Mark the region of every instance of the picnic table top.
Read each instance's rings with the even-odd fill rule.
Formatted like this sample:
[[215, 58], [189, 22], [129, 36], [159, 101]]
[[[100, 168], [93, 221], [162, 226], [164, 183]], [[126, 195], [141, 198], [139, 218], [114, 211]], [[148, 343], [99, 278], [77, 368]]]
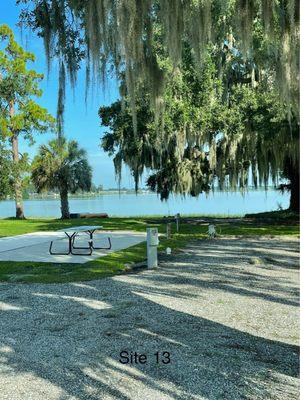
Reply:
[[61, 231], [66, 232], [86, 232], [94, 230], [101, 229], [104, 227], [102, 226], [74, 226], [76, 227], [64, 228], [66, 229], [61, 229]]

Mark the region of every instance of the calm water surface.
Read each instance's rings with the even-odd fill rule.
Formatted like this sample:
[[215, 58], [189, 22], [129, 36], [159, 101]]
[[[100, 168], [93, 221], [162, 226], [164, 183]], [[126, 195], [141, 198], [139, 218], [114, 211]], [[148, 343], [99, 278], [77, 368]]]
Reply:
[[[197, 215], [209, 214], [242, 215], [246, 213], [277, 210], [279, 205], [287, 209], [289, 202], [289, 197], [287, 194], [283, 195], [274, 190], [266, 191], [250, 191], [243, 196], [239, 193], [228, 193], [216, 192], [207, 196], [201, 195], [197, 198], [173, 196], [166, 202], [161, 202], [159, 198], [154, 194], [124, 194], [119, 196], [118, 194], [106, 195], [90, 198], [82, 198], [70, 199], [70, 211], [74, 213], [85, 212], [97, 213], [101, 212], [105, 212], [112, 216], [130, 216], [153, 215], [173, 215], [178, 212], [182, 214], [199, 214]], [[60, 217], [60, 202], [56, 199], [44, 200], [28, 200], [24, 201], [25, 215], [28, 217]], [[0, 218], [15, 216], [14, 201], [0, 201]]]

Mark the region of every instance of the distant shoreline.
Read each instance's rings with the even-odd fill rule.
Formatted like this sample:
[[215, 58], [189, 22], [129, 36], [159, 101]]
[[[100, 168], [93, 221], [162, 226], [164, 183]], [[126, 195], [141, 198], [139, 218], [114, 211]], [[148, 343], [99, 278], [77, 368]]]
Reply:
[[[135, 189], [110, 189], [96, 192], [69, 194], [69, 199], [87, 199], [96, 198], [100, 196], [115, 195], [130, 195], [134, 194], [141, 195], [155, 195], [160, 196], [156, 193], [146, 189], [139, 189], [136, 194]], [[60, 198], [58, 193], [47, 193], [43, 194], [31, 193], [27, 196], [24, 196], [24, 201], [29, 200], [59, 200]], [[266, 191], [271, 190], [276, 190], [276, 188], [270, 186], [265, 189], [264, 187], [255, 188], [251, 187], [246, 190], [245, 193], [250, 192]], [[239, 189], [235, 190], [231, 189], [225, 190], [214, 189], [208, 194], [219, 193], [242, 193]], [[15, 200], [11, 197], [0, 200], [1, 201], [10, 201]], [[180, 194], [174, 194], [176, 196], [180, 196]]]
[[[86, 193], [82, 193], [70, 194], [68, 195], [69, 199], [84, 199], [95, 198], [100, 196], [113, 195], [117, 195], [121, 194], [123, 195], [136, 194], [135, 190], [119, 190], [115, 189], [117, 190], [107, 190], [99, 192], [94, 193], [92, 192]], [[34, 194], [29, 194], [28, 196], [24, 196], [23, 201], [29, 200], [59, 200], [60, 198], [59, 193], [39, 194], [32, 193]], [[140, 190], [137, 192], [138, 195], [153, 194], [153, 192], [144, 190]], [[14, 200], [11, 196], [6, 199], [0, 200], [1, 201], [10, 201]]]

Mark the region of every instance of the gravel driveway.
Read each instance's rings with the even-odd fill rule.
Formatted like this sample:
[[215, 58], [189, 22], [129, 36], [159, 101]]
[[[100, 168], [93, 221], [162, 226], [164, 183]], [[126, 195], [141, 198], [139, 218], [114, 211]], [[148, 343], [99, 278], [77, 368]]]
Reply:
[[[299, 387], [297, 382], [298, 362], [297, 334], [300, 330], [298, 307], [298, 240], [294, 238], [225, 238], [194, 243], [182, 252], [163, 259], [158, 270], [119, 276], [91, 282], [67, 284], [0, 284], [0, 400], [62, 400], [81, 399], [102, 400], [227, 399], [296, 399]], [[147, 355], [140, 359], [144, 364], [124, 364], [119, 361], [121, 351], [136, 352]], [[159, 364], [155, 362], [158, 351]]]

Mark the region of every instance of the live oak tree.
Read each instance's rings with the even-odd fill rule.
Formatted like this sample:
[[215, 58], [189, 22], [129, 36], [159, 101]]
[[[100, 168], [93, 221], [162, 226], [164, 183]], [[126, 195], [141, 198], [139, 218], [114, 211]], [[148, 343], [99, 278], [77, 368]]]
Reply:
[[34, 133], [43, 132], [54, 128], [54, 118], [48, 113], [46, 109], [38, 105], [33, 99], [35, 97], [40, 97], [42, 92], [39, 88], [39, 82], [43, 79], [43, 75], [37, 73], [33, 70], [27, 68], [27, 63], [35, 59], [33, 54], [25, 51], [15, 40], [12, 30], [6, 25], [1, 25], [0, 30], [0, 134], [2, 138], [10, 143], [12, 150], [12, 157], [13, 189], [16, 206], [16, 218], [24, 218], [24, 214], [22, 194], [22, 169], [26, 163], [19, 151], [19, 138], [21, 134], [29, 143], [34, 143]]
[[[110, 128], [102, 138], [102, 147], [113, 156], [117, 174], [121, 173], [121, 162], [125, 163], [131, 170], [137, 186], [140, 175], [147, 169], [152, 171], [147, 184], [160, 195], [162, 199], [167, 198], [171, 192], [196, 196], [203, 191], [207, 192], [217, 183], [222, 190], [226, 188], [246, 190], [249, 184], [268, 186], [271, 181], [277, 185], [281, 176], [289, 180], [280, 187], [291, 191], [290, 209], [297, 212], [299, 208], [299, 138], [298, 125], [295, 118], [289, 118], [276, 90], [271, 83], [272, 71], [264, 71], [264, 76], [259, 77], [257, 66], [253, 77], [253, 65], [247, 65], [243, 62], [237, 49], [228, 57], [227, 42], [224, 42], [225, 54], [210, 54], [204, 62], [201, 76], [197, 74], [187, 48], [184, 58], [183, 73], [167, 85], [164, 112], [165, 122], [163, 152], [156, 135], [155, 117], [150, 107], [147, 90], [137, 102], [137, 134], [134, 134], [128, 102], [122, 106], [120, 101], [99, 110], [102, 125]], [[217, 68], [219, 57], [231, 58], [220, 77]]]
[[[136, 114], [136, 99], [140, 92], [140, 81], [147, 85], [150, 98], [150, 103], [159, 115], [161, 100], [168, 75], [157, 51], [155, 40], [156, 26], [160, 24], [162, 42], [174, 71], [182, 66], [182, 41], [187, 42], [191, 48], [195, 64], [199, 72], [208, 46], [220, 47], [220, 43], [227, 37], [230, 43], [233, 39], [243, 51], [243, 57], [247, 60], [253, 59], [262, 66], [270, 63], [276, 67], [275, 82], [280, 91], [281, 100], [285, 102], [289, 111], [293, 110], [299, 120], [298, 110], [299, 104], [298, 88], [299, 82], [299, 64], [298, 59], [300, 42], [299, 37], [299, 1], [295, 0], [135, 0], [88, 0], [16, 0], [25, 5], [20, 17], [21, 24], [32, 27], [44, 40], [46, 54], [50, 64], [53, 58], [59, 58], [59, 83], [58, 120], [61, 127], [61, 117], [64, 109], [65, 81], [68, 76], [73, 86], [76, 81], [76, 74], [83, 59], [86, 64], [88, 85], [91, 76], [100, 80], [105, 77], [108, 68], [113, 67], [117, 76], [124, 73], [126, 89], [130, 103], [135, 131], [137, 123]], [[261, 57], [252, 37], [258, 23], [259, 24], [265, 45], [265, 54], [273, 57]]]
[[92, 171], [86, 157], [86, 153], [84, 149], [80, 148], [76, 141], [68, 141], [64, 138], [59, 138], [49, 142], [47, 145], [41, 145], [37, 154], [32, 163], [32, 173], [31, 178], [38, 192], [46, 190], [53, 190], [58, 189], [60, 194], [61, 206], [61, 215], [62, 219], [69, 219], [70, 215], [68, 197], [69, 192], [74, 193], [79, 190], [90, 191], [92, 182]]

